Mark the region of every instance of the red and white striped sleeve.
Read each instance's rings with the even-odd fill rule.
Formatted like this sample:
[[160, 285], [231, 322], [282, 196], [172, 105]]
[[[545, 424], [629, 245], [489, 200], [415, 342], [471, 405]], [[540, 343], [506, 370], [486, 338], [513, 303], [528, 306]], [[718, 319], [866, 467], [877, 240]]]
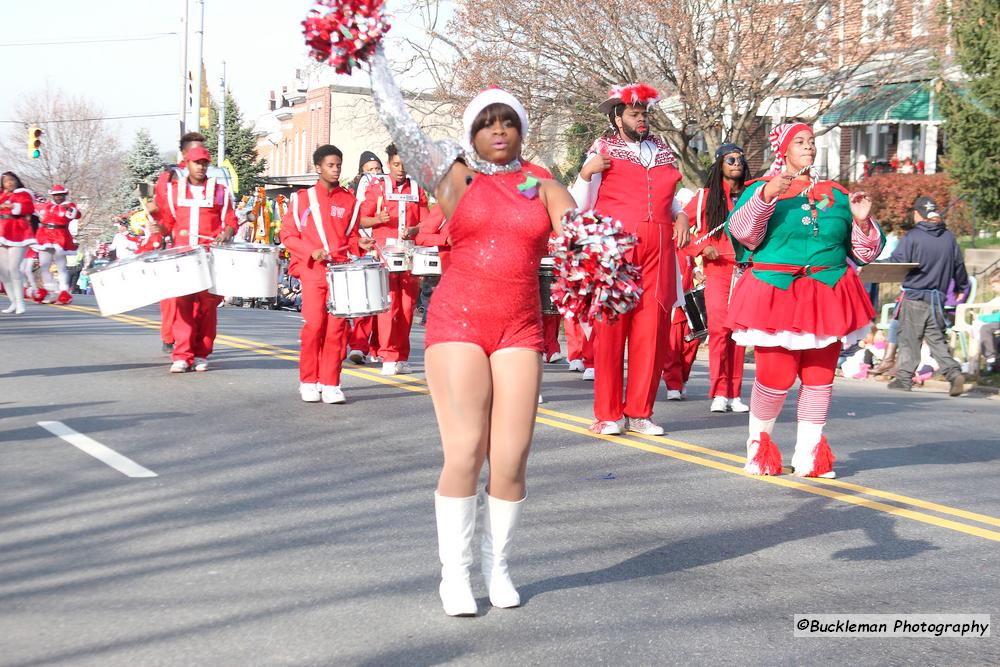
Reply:
[[743, 245], [751, 250], [755, 249], [762, 242], [766, 232], [768, 222], [774, 210], [777, 201], [776, 197], [770, 204], [764, 201], [762, 192], [763, 188], [759, 188], [745, 203], [733, 212], [728, 224], [733, 237]]
[[869, 215], [870, 228], [867, 235], [862, 231], [856, 220], [852, 226], [852, 233], [851, 240], [852, 254], [859, 260], [864, 263], [869, 263], [875, 260], [881, 252], [883, 245], [883, 238], [877, 222]]

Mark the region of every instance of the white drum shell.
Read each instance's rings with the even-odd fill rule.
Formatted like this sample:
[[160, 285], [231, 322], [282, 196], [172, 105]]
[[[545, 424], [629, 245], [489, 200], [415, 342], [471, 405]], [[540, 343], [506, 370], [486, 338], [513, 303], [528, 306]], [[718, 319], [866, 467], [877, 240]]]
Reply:
[[273, 298], [277, 296], [277, 288], [279, 273], [278, 247], [264, 244], [234, 244], [229, 246], [213, 246], [211, 253], [211, 270], [213, 285], [210, 289], [211, 293], [228, 297], [261, 298]]
[[410, 271], [412, 267], [411, 255], [406, 251], [396, 246], [384, 249], [383, 253], [389, 272], [393, 273]]
[[349, 263], [333, 265], [327, 270], [328, 295], [327, 311], [336, 317], [349, 318], [363, 317], [386, 311], [390, 305], [390, 299], [388, 283], [388, 270], [379, 262], [364, 259]]
[[195, 248], [171, 249], [148, 253], [141, 256], [144, 261], [152, 267], [153, 275], [156, 281], [157, 301], [167, 298], [180, 297], [210, 289], [213, 283], [206, 248], [199, 246]]
[[439, 276], [442, 272], [441, 261], [438, 248], [423, 247], [421, 248], [415, 248], [412, 257], [412, 274], [415, 276]]
[[161, 300], [157, 293], [152, 266], [143, 261], [140, 256], [118, 261], [89, 273], [92, 287], [102, 316], [109, 316], [134, 310]]

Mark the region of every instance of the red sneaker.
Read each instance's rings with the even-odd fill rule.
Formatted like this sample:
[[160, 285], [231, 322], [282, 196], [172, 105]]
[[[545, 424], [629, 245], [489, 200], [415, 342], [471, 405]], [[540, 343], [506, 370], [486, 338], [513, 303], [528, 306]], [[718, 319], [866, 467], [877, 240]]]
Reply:
[[42, 287], [38, 287], [33, 298], [34, 302], [41, 304], [46, 296], [48, 295], [48, 291]]
[[71, 294], [67, 291], [63, 290], [59, 294], [55, 302], [64, 305], [68, 304], [72, 302], [72, 298]]

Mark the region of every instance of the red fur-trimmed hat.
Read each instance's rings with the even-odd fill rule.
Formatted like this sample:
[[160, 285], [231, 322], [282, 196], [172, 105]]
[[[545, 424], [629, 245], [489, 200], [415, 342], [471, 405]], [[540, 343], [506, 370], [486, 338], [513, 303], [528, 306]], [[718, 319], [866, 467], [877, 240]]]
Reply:
[[616, 105], [623, 104], [630, 106], [643, 106], [648, 107], [660, 100], [659, 92], [650, 85], [642, 83], [637, 83], [614, 87], [610, 90], [608, 99], [601, 103], [598, 108], [602, 113], [610, 114]]
[[63, 185], [59, 184], [55, 184], [49, 192], [50, 195], [68, 194], [69, 192]]

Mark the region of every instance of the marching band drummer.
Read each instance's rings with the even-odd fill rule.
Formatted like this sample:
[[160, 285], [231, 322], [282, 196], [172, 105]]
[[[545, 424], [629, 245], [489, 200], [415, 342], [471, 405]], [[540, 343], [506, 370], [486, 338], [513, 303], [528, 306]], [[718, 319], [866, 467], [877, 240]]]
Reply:
[[[211, 155], [201, 144], [188, 149], [185, 155], [188, 171], [187, 177], [167, 184], [166, 207], [160, 211], [161, 223], [151, 229], [151, 233], [170, 233], [176, 248], [181, 248], [227, 242], [232, 239], [239, 225], [228, 186], [206, 177]], [[208, 358], [213, 348], [217, 325], [217, 308], [223, 297], [203, 291], [176, 298], [176, 315], [173, 326], [174, 344], [170, 373], [183, 373], [193, 369], [198, 372], [208, 371]]]
[[[158, 222], [160, 218], [160, 211], [167, 207], [167, 191], [170, 184], [185, 177], [186, 164], [182, 161], [178, 166], [165, 168], [159, 175], [155, 184], [153, 201], [147, 203], [146, 209], [153, 222]], [[161, 324], [160, 328], [162, 351], [167, 354], [172, 353], [174, 345], [173, 326], [176, 316], [176, 302], [174, 298], [160, 300]], [[161, 234], [152, 232], [150, 227], [144, 241], [140, 245], [138, 253], [167, 248], [168, 240]], [[181, 136], [179, 147], [182, 156], [193, 146], [203, 146], [206, 139], [200, 132], [188, 132]]]
[[[360, 226], [371, 229], [377, 245], [382, 248], [414, 239], [419, 229], [419, 224], [428, 214], [427, 196], [409, 176], [394, 144], [390, 144], [386, 149], [389, 173], [369, 187], [359, 212]], [[377, 320], [379, 354], [383, 361], [381, 375], [387, 375], [408, 372], [407, 362], [410, 350], [410, 333], [419, 290], [419, 279], [408, 272], [392, 272], [389, 279], [391, 305], [389, 310], [378, 315]]]
[[711, 413], [746, 413], [751, 409], [741, 401], [745, 348], [733, 340], [731, 331], [726, 325], [733, 277], [736, 270], [735, 251], [732, 243], [722, 227], [743, 191], [747, 177], [748, 167], [742, 147], [726, 142], [715, 151], [716, 158], [708, 174], [705, 187], [698, 191], [686, 205], [685, 212], [694, 223], [698, 243], [692, 243], [684, 252], [693, 257], [702, 256], [705, 278], [705, 303], [708, 331]]
[[300, 375], [299, 393], [304, 402], [344, 403], [346, 399], [340, 387], [341, 368], [346, 349], [348, 330], [347, 320], [330, 314], [327, 307], [329, 285], [326, 274], [328, 263], [348, 261], [347, 253], [359, 254], [375, 245], [371, 238], [361, 238], [352, 218], [356, 201], [354, 196], [338, 184], [344, 156], [337, 147], [327, 144], [317, 148], [313, 155], [314, 166], [319, 176], [317, 184], [306, 190], [293, 193], [288, 206], [295, 224], [282, 225], [280, 239], [296, 262], [302, 287], [302, 315], [304, 322], [301, 332]]
[[[66, 257], [67, 251], [76, 251], [77, 245], [74, 239], [76, 222], [81, 216], [79, 209], [73, 202], [66, 202], [69, 191], [61, 185], [57, 184], [49, 192], [51, 201], [39, 206], [41, 224], [35, 235], [36, 242], [33, 247], [38, 255], [40, 272], [43, 278], [48, 275], [51, 266], [54, 262], [57, 268], [59, 293], [55, 300], [58, 304], [67, 304], [72, 301]], [[47, 295], [44, 284], [36, 290], [34, 298], [36, 302], [42, 303]]]
[[[378, 346], [376, 320], [376, 316], [368, 316], [351, 320], [348, 342], [350, 350], [348, 357], [355, 364], [365, 364], [366, 357], [375, 362], [378, 357]], [[359, 161], [359, 171], [348, 187], [357, 200], [355, 207], [355, 218], [359, 213], [360, 205], [365, 199], [368, 187], [382, 176], [384, 170], [382, 162], [374, 152], [365, 150], [361, 155]], [[371, 232], [365, 229], [365, 234], [370, 236]]]

